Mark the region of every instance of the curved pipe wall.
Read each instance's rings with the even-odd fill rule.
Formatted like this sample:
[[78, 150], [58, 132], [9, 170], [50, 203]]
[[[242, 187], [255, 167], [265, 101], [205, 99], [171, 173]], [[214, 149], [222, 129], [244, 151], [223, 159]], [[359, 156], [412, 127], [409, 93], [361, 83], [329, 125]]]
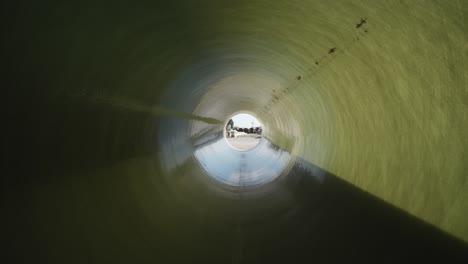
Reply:
[[[466, 163], [467, 136], [468, 8], [466, 1], [428, 1], [421, 3], [410, 1], [172, 1], [135, 4], [82, 2], [78, 4], [21, 2], [4, 6], [4, 57], [8, 67], [4, 83], [7, 88], [5, 144], [7, 174], [3, 183], [13, 257], [58, 262], [71, 259], [77, 262], [203, 260], [253, 263], [284, 258], [302, 260], [313, 258], [341, 261], [341, 257], [386, 256], [401, 260], [429, 249], [438, 249], [445, 253], [465, 248], [468, 241]], [[264, 124], [264, 138], [258, 152], [239, 153], [222, 145], [223, 127], [229, 116], [240, 111], [254, 113]], [[403, 246], [393, 254], [383, 254], [392, 244], [406, 240], [424, 245], [408, 252]]]

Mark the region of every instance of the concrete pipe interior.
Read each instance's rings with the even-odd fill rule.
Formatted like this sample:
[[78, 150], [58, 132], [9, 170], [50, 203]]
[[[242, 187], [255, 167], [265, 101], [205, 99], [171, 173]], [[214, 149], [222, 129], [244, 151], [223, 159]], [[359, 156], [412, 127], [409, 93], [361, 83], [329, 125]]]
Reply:
[[[409, 262], [425, 260], [466, 261], [468, 249], [468, 185], [466, 168], [468, 143], [468, 1], [330, 1], [308, 0], [272, 1], [259, 0], [237, 1], [148, 1], [144, 3], [108, 1], [18, 1], [2, 3], [4, 72], [3, 85], [6, 120], [4, 128], [3, 216], [7, 256], [18, 263], [238, 263], [291, 263], [368, 261]], [[236, 112], [253, 113], [265, 126], [260, 145], [243, 153], [230, 148], [224, 138], [225, 121]]]

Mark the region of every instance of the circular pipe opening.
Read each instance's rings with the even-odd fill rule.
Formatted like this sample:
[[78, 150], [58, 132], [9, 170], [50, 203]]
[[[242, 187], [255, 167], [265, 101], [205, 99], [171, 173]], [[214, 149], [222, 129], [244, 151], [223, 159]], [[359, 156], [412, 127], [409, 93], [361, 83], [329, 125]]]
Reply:
[[264, 129], [260, 121], [254, 116], [250, 114], [246, 113], [238, 113], [231, 117], [226, 123], [224, 136], [229, 146], [234, 149], [238, 151], [247, 151], [252, 149], [256, 147], [260, 142], [262, 138], [263, 129]]

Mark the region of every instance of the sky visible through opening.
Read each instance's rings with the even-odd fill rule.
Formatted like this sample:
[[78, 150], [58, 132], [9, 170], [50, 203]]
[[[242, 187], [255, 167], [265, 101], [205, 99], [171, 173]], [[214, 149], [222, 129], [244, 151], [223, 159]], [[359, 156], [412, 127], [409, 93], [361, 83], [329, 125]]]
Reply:
[[234, 123], [234, 127], [247, 128], [260, 126], [260, 124], [258, 120], [253, 116], [249, 114], [239, 114], [232, 117], [232, 119]]

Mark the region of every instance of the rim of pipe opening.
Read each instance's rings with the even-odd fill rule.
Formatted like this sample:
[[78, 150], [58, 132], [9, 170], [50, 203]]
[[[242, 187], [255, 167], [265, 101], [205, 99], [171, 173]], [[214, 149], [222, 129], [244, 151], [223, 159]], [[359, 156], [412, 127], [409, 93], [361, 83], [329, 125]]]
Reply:
[[[244, 152], [250, 151], [258, 147], [259, 144], [262, 139], [265, 128], [262, 121], [254, 113], [247, 111], [237, 111], [229, 116], [224, 123], [224, 138], [229, 147], [237, 151]], [[234, 125], [228, 132], [228, 124], [231, 119], [237, 119], [235, 120], [244, 119], [252, 119], [251, 127], [241, 127], [244, 128], [253, 128], [253, 133], [241, 134], [246, 132], [239, 132], [233, 128], [236, 127], [236, 121], [234, 121]], [[238, 117], [239, 115], [246, 116], [251, 116], [246, 118]], [[260, 131], [257, 130], [257, 127], [260, 127]]]

